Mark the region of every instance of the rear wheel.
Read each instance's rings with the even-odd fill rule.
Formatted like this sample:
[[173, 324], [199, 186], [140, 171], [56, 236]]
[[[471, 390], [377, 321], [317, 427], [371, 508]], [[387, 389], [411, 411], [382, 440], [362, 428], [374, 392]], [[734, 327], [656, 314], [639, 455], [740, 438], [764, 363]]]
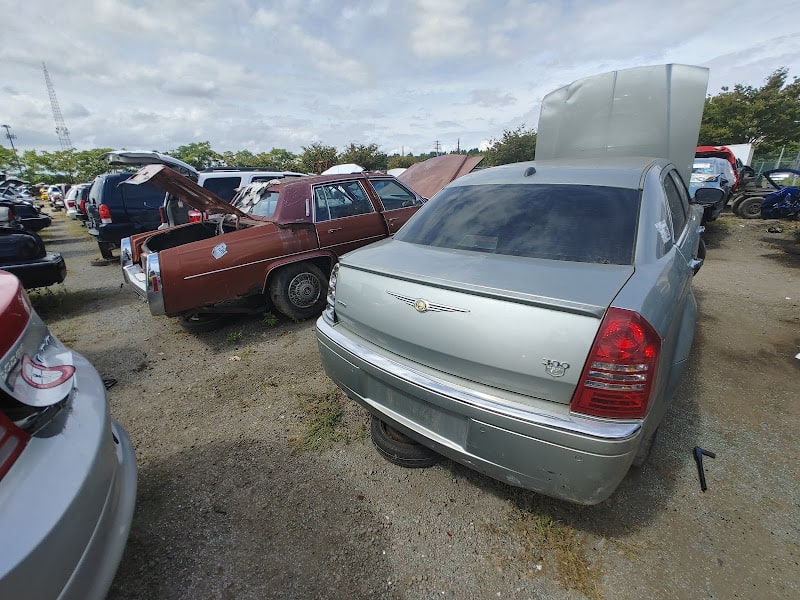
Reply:
[[414, 441], [373, 415], [371, 419], [370, 433], [373, 442], [382, 456], [391, 463], [407, 468], [423, 468], [433, 466], [442, 460], [442, 456], [425, 446]]
[[320, 314], [325, 306], [327, 290], [327, 278], [321, 269], [311, 262], [301, 262], [282, 267], [275, 275], [270, 285], [270, 299], [277, 310], [286, 316], [296, 321], [304, 320]]
[[738, 206], [738, 215], [743, 218], [748, 219], [753, 219], [760, 218], [761, 214], [761, 207], [763, 200], [761, 197], [750, 196], [744, 199]]

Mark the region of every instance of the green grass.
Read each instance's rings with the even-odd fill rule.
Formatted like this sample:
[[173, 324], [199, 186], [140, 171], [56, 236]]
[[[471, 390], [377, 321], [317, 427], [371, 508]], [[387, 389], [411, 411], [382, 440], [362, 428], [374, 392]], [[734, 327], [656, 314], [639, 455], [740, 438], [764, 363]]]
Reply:
[[235, 343], [241, 340], [243, 336], [243, 334], [241, 330], [239, 331], [235, 331], [228, 333], [227, 338], [227, 342], [231, 343]]
[[344, 417], [345, 398], [337, 389], [331, 389], [323, 394], [311, 394], [301, 398], [304, 404], [304, 409], [308, 417], [303, 431], [300, 436], [295, 439], [291, 440], [291, 445], [297, 449], [307, 451], [318, 451], [330, 448], [336, 443], [349, 440], [352, 436], [345, 426]]
[[263, 324], [269, 327], [273, 327], [278, 324], [279, 320], [278, 317], [271, 312], [267, 312], [263, 315], [262, 322]]
[[491, 522], [484, 525], [492, 534], [504, 539], [515, 538], [519, 543], [519, 549], [512, 555], [505, 554], [507, 548], [516, 546], [510, 543], [496, 549], [496, 553], [489, 557], [490, 561], [496, 564], [520, 568], [530, 576], [536, 576], [547, 571], [541, 568], [551, 569], [555, 567], [555, 578], [564, 589], [577, 591], [593, 600], [600, 600], [604, 598], [600, 585], [600, 580], [603, 574], [602, 569], [592, 565], [586, 555], [583, 542], [578, 532], [572, 527], [546, 514], [539, 514], [516, 509], [511, 515], [507, 525]]
[[27, 290], [28, 295], [35, 310], [45, 321], [58, 319], [73, 313], [81, 307], [80, 299], [64, 288], [59, 286], [52, 286], [44, 288], [36, 288], [31, 290]]

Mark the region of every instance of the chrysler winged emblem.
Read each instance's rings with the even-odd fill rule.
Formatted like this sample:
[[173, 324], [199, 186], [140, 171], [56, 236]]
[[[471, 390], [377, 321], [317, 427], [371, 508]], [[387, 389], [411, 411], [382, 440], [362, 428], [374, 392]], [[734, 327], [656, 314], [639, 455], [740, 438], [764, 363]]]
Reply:
[[460, 312], [465, 313], [470, 312], [469, 310], [460, 308], [442, 305], [430, 302], [421, 298], [413, 298], [395, 293], [387, 290], [387, 293], [392, 296], [414, 308], [418, 313], [435, 312]]
[[566, 371], [570, 366], [568, 363], [550, 359], [544, 358], [542, 362], [545, 366], [545, 372], [553, 377], [560, 377], [564, 376]]

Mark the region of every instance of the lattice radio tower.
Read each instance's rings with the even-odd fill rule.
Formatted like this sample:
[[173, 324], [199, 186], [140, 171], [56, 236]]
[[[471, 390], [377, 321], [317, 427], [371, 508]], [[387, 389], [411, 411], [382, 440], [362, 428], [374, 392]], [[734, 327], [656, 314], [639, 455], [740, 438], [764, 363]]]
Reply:
[[56, 132], [58, 136], [62, 150], [71, 150], [72, 144], [69, 135], [69, 131], [66, 126], [60, 109], [56, 95], [55, 90], [44, 62], [42, 62], [43, 70], [51, 104], [53, 114], [56, 126]]

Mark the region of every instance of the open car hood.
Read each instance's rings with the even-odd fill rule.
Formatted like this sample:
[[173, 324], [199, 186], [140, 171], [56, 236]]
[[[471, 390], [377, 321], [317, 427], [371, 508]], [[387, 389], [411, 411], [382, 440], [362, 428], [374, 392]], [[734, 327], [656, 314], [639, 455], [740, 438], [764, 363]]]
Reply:
[[120, 150], [104, 153], [100, 158], [113, 166], [142, 166], [150, 164], [156, 164], [167, 165], [182, 175], [190, 178], [194, 181], [199, 180], [199, 173], [194, 167], [182, 161], [171, 156], [153, 151], [132, 151]]
[[398, 176], [398, 180], [407, 185], [423, 197], [430, 198], [452, 181], [472, 171], [483, 160], [483, 156], [470, 156], [458, 154], [451, 154], [434, 157], [412, 165]]
[[537, 134], [536, 159], [590, 158], [604, 156], [641, 156], [667, 159], [679, 169], [684, 181], [688, 182], [695, 153], [708, 82], [709, 69], [690, 65], [668, 64], [632, 68], [597, 75], [578, 80], [549, 94], [543, 99]]
[[121, 183], [126, 184], [139, 184], [148, 182], [178, 197], [185, 203], [200, 211], [210, 214], [231, 214], [241, 218], [248, 218], [249, 216], [212, 192], [200, 186], [190, 179], [178, 173], [167, 165], [159, 164], [151, 164], [142, 168], [133, 176]]

